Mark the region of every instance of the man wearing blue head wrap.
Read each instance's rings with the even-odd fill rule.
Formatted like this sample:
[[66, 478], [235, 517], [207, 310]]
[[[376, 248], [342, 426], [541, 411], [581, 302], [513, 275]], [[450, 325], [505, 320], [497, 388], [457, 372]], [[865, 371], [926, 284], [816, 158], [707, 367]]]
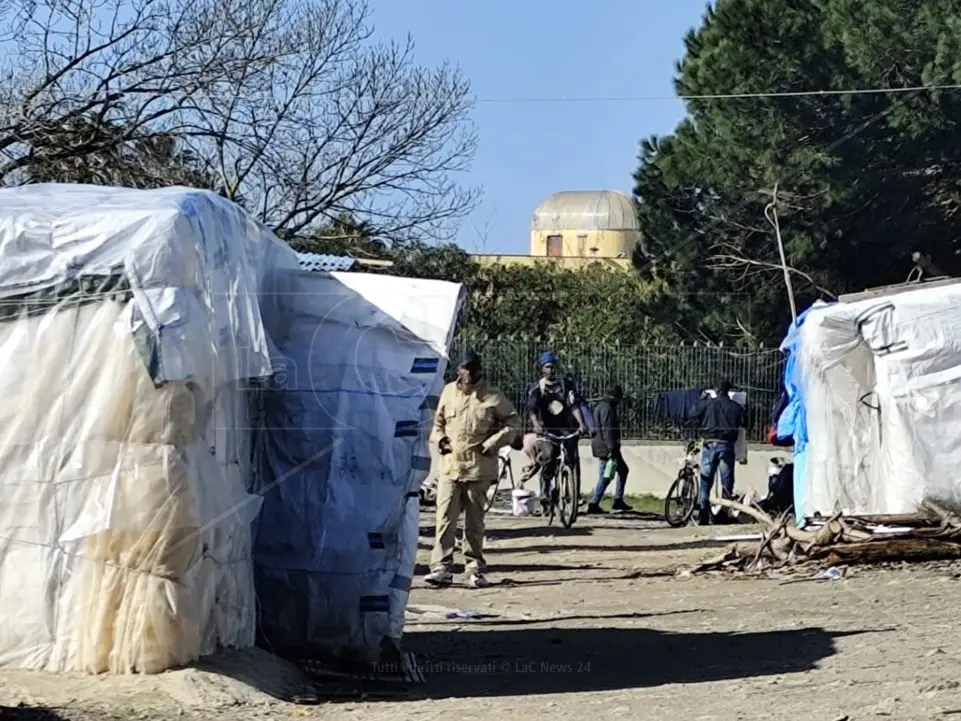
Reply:
[[[576, 429], [582, 434], [586, 433], [586, 428], [580, 408], [581, 399], [571, 380], [561, 375], [557, 355], [548, 349], [538, 356], [541, 377], [528, 392], [527, 408], [534, 431], [538, 435], [549, 433], [556, 435], [567, 435]], [[550, 497], [557, 494], [553, 486], [560, 450], [557, 444], [551, 442], [549, 459], [542, 466], [540, 477], [540, 497], [542, 510], [546, 516], [549, 511]], [[568, 455], [575, 461], [575, 470], [579, 472], [577, 438], [567, 442]]]
[[538, 360], [538, 365], [543, 369], [545, 366], [550, 365], [556, 367], [558, 363], [558, 358], [553, 352], [548, 350], [541, 353]]

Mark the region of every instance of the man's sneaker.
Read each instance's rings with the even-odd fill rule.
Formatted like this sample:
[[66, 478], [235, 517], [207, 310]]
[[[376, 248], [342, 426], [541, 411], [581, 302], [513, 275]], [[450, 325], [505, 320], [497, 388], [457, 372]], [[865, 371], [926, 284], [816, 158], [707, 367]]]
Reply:
[[480, 589], [489, 587], [491, 584], [484, 574], [480, 573], [474, 573], [476, 574], [471, 574], [468, 580], [468, 587], [474, 589]]
[[598, 504], [593, 503], [589, 503], [587, 507], [587, 513], [590, 515], [605, 515], [607, 512]]
[[453, 575], [448, 569], [440, 569], [430, 572], [424, 577], [424, 581], [428, 584], [435, 587], [447, 587], [451, 585], [453, 581]]
[[634, 511], [633, 507], [628, 504], [622, 499], [618, 500], [615, 500], [612, 505], [612, 510], [617, 511], [625, 512]]

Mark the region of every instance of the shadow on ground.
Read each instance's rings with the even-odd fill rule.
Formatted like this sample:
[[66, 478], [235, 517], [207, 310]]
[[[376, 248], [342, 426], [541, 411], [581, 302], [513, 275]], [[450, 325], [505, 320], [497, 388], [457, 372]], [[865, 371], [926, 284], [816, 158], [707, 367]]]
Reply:
[[62, 721], [63, 717], [51, 710], [40, 707], [16, 707], [0, 706], [0, 721]]
[[485, 628], [483, 632], [415, 631], [406, 635], [405, 646], [417, 654], [427, 683], [408, 688], [415, 698], [446, 698], [588, 692], [649, 687], [670, 684], [696, 683], [808, 671], [835, 653], [835, 637], [870, 632], [832, 633], [820, 628], [738, 634], [720, 633], [671, 633], [650, 629], [630, 628], [578, 629], [538, 628], [500, 629]]
[[[482, 626], [487, 625], [506, 626], [555, 625], [560, 622], [579, 621], [589, 621], [594, 622], [608, 620], [640, 619], [661, 616], [669, 616], [692, 613], [703, 613], [703, 609], [688, 609], [682, 610], [653, 613], [642, 613], [636, 612], [605, 614], [589, 614], [543, 617], [521, 618], [503, 618], [495, 614], [486, 615], [482, 614], [477, 618], [466, 622], [471, 626]], [[463, 625], [466, 621], [462, 619], [438, 619], [433, 621], [428, 619], [410, 625], [437, 625], [450, 624]]]
[[702, 538], [668, 543], [646, 544], [626, 544], [612, 543], [608, 545], [580, 544], [567, 543], [563, 544], [539, 544], [505, 548], [490, 548], [489, 552], [493, 557], [502, 554], [533, 553], [549, 553], [579, 551], [587, 551], [593, 553], [654, 552], [662, 552], [666, 551], [717, 548], [723, 548], [730, 545], [731, 541], [719, 541], [708, 538]]
[[589, 527], [575, 526], [569, 529], [559, 525], [549, 526], [538, 525], [503, 528], [486, 528], [486, 539], [492, 541], [526, 538], [533, 538], [556, 537], [560, 538], [577, 537], [585, 537], [593, 535], [593, 529]]
[[[505, 528], [486, 528], [486, 540], [503, 540], [519, 538], [558, 537], [580, 537], [593, 535], [592, 529], [587, 527], [573, 527], [567, 530], [561, 526], [538, 526], [533, 525], [528, 526]], [[433, 539], [435, 535], [435, 525], [420, 525], [419, 530], [419, 537]], [[462, 539], [464, 534], [461, 526], [457, 528], [457, 538]]]
[[[600, 564], [563, 564], [541, 563], [490, 563], [487, 568], [487, 573], [502, 576], [508, 576], [517, 573], [564, 572], [579, 572], [592, 569], [605, 570]], [[415, 567], [415, 577], [427, 574], [430, 570], [427, 564], [417, 563]], [[463, 574], [465, 569], [463, 564], [455, 563], [452, 569], [453, 574]]]

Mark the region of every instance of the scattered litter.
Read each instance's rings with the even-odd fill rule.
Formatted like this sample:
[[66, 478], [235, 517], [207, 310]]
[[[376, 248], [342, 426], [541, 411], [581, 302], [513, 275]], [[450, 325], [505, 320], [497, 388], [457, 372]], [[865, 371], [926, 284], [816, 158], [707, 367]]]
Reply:
[[841, 580], [844, 576], [844, 569], [832, 566], [832, 567], [818, 571], [813, 578], [816, 580]]
[[475, 620], [483, 618], [487, 616], [486, 614], [481, 614], [474, 611], [451, 611], [446, 614], [447, 619]]
[[872, 527], [872, 532], [876, 535], [885, 535], [911, 532], [912, 528], [907, 526], [895, 526], [877, 525]]
[[709, 540], [720, 542], [753, 541], [758, 541], [762, 540], [762, 533], [751, 533], [749, 534], [739, 534], [713, 537]]

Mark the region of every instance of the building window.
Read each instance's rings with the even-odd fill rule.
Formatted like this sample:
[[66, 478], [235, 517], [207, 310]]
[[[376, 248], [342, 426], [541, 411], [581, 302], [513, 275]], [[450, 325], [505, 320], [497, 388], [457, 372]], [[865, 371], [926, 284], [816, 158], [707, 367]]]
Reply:
[[563, 235], [552, 235], [547, 237], [547, 255], [551, 257], [561, 257], [563, 254]]

